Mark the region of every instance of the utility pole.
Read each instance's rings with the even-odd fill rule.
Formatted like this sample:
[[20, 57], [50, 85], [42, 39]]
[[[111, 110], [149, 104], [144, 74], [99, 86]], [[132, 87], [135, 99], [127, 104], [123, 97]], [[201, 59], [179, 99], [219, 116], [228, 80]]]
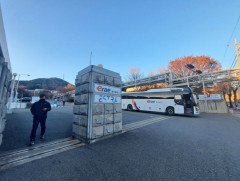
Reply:
[[239, 58], [238, 45], [236, 37], [235, 39], [235, 44], [237, 57], [238, 64], [238, 68], [240, 68], [240, 62]]
[[235, 44], [233, 45], [227, 45], [227, 47], [235, 46], [236, 48], [236, 55], [238, 63], [238, 67], [237, 67], [239, 70], [240, 66], [240, 61], [238, 48], [240, 48], [238, 46], [240, 45], [237, 43], [237, 39], [235, 37]]

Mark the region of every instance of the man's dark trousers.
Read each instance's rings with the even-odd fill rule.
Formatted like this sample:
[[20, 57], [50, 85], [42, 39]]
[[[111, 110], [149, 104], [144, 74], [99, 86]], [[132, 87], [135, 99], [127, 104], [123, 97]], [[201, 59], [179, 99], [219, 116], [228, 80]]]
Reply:
[[43, 136], [45, 132], [46, 128], [46, 118], [48, 117], [38, 117], [34, 116], [32, 129], [30, 138], [31, 140], [35, 140], [36, 134], [37, 129], [40, 122], [41, 130], [41, 136]]

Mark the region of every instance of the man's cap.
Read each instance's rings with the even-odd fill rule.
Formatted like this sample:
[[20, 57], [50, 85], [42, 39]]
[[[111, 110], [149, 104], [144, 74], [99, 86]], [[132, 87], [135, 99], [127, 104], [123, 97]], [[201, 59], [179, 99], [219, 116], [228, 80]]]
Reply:
[[40, 98], [46, 97], [46, 95], [44, 94], [40, 94]]

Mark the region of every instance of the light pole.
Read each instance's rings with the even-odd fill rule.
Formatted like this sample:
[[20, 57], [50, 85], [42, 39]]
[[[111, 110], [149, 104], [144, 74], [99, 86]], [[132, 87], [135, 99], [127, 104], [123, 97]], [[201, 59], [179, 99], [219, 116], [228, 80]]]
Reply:
[[13, 79], [11, 83], [11, 92], [10, 97], [8, 103], [7, 113], [10, 114], [12, 113], [11, 105], [13, 101], [13, 95], [14, 89], [14, 85], [17, 74], [15, 73], [13, 73]]
[[17, 83], [16, 92], [15, 96], [14, 101], [17, 102], [18, 93], [19, 81], [21, 75], [31, 76], [28, 74], [18, 74], [18, 79]]
[[[206, 98], [206, 93], [204, 79], [203, 75], [201, 76], [202, 80], [204, 95], [205, 107], [205, 111], [208, 112], [208, 106]], [[184, 66], [189, 69], [193, 72], [194, 72], [194, 70], [195, 66], [191, 64], [188, 64]], [[195, 72], [200, 75], [202, 74], [202, 71], [200, 70], [196, 70]], [[189, 87], [189, 82], [187, 78], [187, 83]]]
[[[188, 64], [184, 66], [190, 70], [190, 71], [194, 72], [194, 67], [195, 69], [194, 65], [190, 64]], [[188, 73], [187, 75], [187, 84], [189, 88], [189, 84]], [[184, 73], [185, 75], [185, 72]]]

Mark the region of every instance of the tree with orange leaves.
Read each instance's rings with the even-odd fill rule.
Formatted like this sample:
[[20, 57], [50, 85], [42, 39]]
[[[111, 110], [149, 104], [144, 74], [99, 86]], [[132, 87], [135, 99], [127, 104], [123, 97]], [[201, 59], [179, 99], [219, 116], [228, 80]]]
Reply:
[[221, 65], [218, 61], [214, 59], [209, 57], [210, 56], [206, 56], [202, 55], [204, 56], [195, 56], [197, 57], [190, 56], [186, 56], [170, 61], [168, 65], [168, 69], [172, 71], [172, 72], [180, 77], [183, 77], [191, 75], [193, 72], [187, 68], [186, 67], [187, 64], [191, 64], [195, 67], [194, 70], [200, 70], [204, 73], [211, 72], [219, 70], [221, 70]]

